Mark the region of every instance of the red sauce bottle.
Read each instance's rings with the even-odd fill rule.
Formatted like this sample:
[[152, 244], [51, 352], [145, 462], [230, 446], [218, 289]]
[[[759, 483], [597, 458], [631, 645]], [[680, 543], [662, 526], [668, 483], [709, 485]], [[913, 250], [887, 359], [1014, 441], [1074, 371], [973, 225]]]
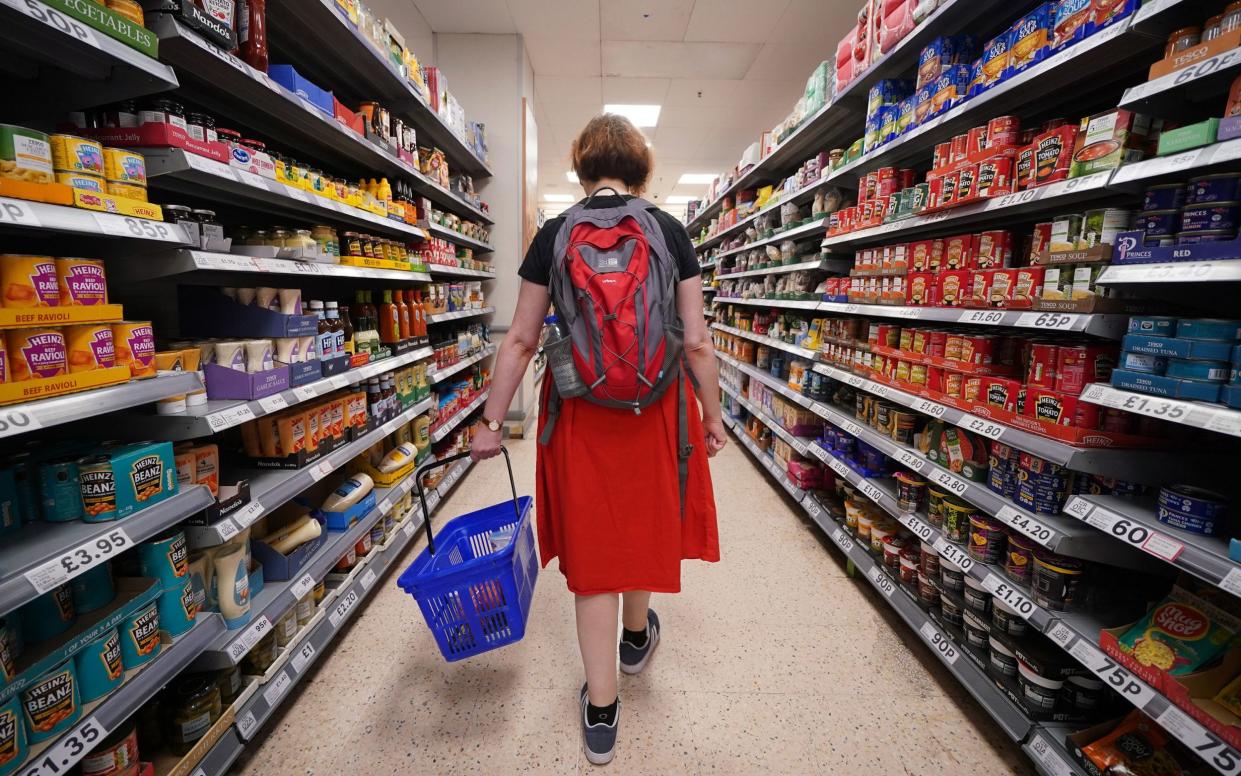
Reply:
[[252, 67], [264, 73], [268, 71], [268, 44], [265, 13], [265, 0], [238, 0], [236, 7], [236, 16], [237, 22], [235, 26], [238, 37], [240, 58]]

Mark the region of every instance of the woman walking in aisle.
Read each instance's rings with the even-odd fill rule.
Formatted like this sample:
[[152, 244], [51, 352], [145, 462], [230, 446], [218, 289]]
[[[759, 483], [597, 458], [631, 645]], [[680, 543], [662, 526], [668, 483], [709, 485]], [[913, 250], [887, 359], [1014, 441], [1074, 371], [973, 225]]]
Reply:
[[[725, 446], [713, 345], [704, 318], [699, 264], [687, 232], [673, 217], [638, 198], [650, 178], [653, 161], [643, 135], [624, 117], [604, 114], [591, 120], [572, 145], [572, 163], [587, 197], [538, 231], [518, 272], [522, 281], [512, 324], [498, 352], [490, 395], [471, 449], [476, 460], [499, 454], [501, 422], [536, 349], [550, 302], [571, 342], [573, 362], [550, 363], [540, 403], [536, 499], [542, 565], [556, 558], [575, 599], [578, 640], [587, 679], [579, 698], [586, 757], [594, 764], [605, 764], [613, 758], [620, 711], [616, 669], [618, 651], [621, 670], [632, 675], [642, 671], [660, 641], [660, 621], [649, 605], [651, 593], [679, 593], [682, 559], [720, 560], [715, 507], [707, 460]], [[622, 631], [617, 648], [617, 609], [621, 609]]]

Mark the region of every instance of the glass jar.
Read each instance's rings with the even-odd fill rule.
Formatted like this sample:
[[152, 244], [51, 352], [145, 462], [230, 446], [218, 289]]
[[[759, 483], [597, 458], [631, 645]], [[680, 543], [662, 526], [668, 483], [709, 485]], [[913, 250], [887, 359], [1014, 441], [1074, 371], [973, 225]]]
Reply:
[[1206, 43], [1219, 37], [1222, 33], [1222, 27], [1223, 13], [1210, 18], [1204, 23], [1201, 38], [1201, 43]]
[[312, 594], [309, 593], [295, 603], [295, 611], [297, 622], [299, 627], [305, 627], [314, 616], [316, 609], [316, 605]]
[[139, 112], [135, 100], [127, 100], [118, 103], [106, 110], [104, 122], [105, 127], [124, 128], [135, 128], [140, 126]]
[[233, 145], [237, 145], [240, 141], [241, 137], [240, 133], [232, 129], [217, 127], [216, 131], [218, 139], [223, 142]]
[[275, 625], [276, 640], [278, 648], [282, 649], [290, 644], [298, 632], [298, 623], [295, 609], [292, 609], [278, 620]]
[[255, 229], [248, 232], [247, 236], [238, 244], [246, 246], [269, 246], [271, 238], [267, 230], [259, 229]]
[[374, 241], [372, 237], [365, 235], [360, 235], [361, 245], [361, 256], [368, 258], [376, 258], [374, 247]]
[[321, 253], [334, 259], [338, 259], [340, 255], [340, 251], [337, 234], [332, 227], [323, 225], [317, 225], [311, 229], [310, 233]]
[[288, 162], [289, 168], [290, 185], [302, 186], [304, 181], [307, 177], [308, 172], [305, 164], [297, 160], [292, 160]]
[[344, 232], [343, 240], [339, 247], [341, 255], [345, 256], [356, 257], [362, 256], [362, 242], [361, 237], [358, 233], [350, 231]]
[[187, 132], [193, 138], [200, 141], [209, 142], [218, 141], [218, 136], [214, 117], [204, 113], [195, 112], [188, 115], [187, 120]]
[[279, 650], [275, 630], [273, 629], [256, 644], [246, 655], [242, 663], [243, 670], [246, 674], [260, 676], [266, 673], [277, 658]]
[[261, 141], [250, 138], [240, 138], [240, 144], [256, 153], [266, 153], [266, 145]]
[[322, 603], [326, 595], [326, 581], [320, 580], [313, 590], [313, 600], [315, 605], [317, 606]]
[[222, 705], [227, 706], [232, 704], [240, 694], [242, 687], [241, 671], [239, 667], [234, 666], [218, 673], [216, 677], [216, 683], [219, 689]]
[[273, 163], [273, 172], [276, 180], [282, 183], [288, 183], [289, 179], [287, 163], [283, 155], [273, 151], [269, 153]]
[[218, 225], [215, 219], [216, 214], [215, 211], [204, 209], [194, 209], [191, 212], [195, 221], [204, 226], [213, 226]]
[[1241, 1], [1233, 2], [1226, 6], [1220, 22], [1220, 33], [1221, 35], [1241, 27]]
[[274, 228], [268, 232], [268, 239], [265, 245], [272, 247], [281, 248], [285, 247], [286, 242], [289, 237], [289, 232], [281, 228]]
[[314, 168], [310, 168], [308, 171], [308, 176], [310, 188], [312, 191], [322, 193], [324, 189], [323, 175], [321, 170]]
[[174, 687], [168, 702], [165, 740], [170, 749], [179, 756], [186, 755], [220, 717], [223, 708], [219, 686], [202, 674], [185, 676]]
[[311, 230], [301, 229], [297, 229], [286, 237], [284, 247], [293, 249], [297, 249], [312, 253], [316, 250], [318, 244], [312, 236]]
[[139, 114], [139, 120], [140, 124], [150, 123], [169, 124], [176, 126], [185, 131], [187, 127], [184, 106], [180, 103], [167, 98], [154, 98], [146, 103], [145, 107]]
[[[1174, 31], [1168, 36], [1164, 57], [1168, 57], [1199, 44], [1201, 37], [1201, 28], [1194, 26], [1187, 26]], [[1221, 31], [1226, 33], [1225, 25], [1227, 21], [1227, 13], [1221, 24]]]
[[173, 204], [171, 205], [161, 205], [165, 215], [165, 221], [170, 222], [193, 220], [192, 209], [187, 206]]

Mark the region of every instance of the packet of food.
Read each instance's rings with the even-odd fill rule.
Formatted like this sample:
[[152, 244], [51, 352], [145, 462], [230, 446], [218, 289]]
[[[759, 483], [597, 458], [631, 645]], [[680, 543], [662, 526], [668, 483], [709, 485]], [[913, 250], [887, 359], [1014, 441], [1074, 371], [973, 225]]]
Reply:
[[1165, 774], [1169, 776], [1180, 776], [1189, 772], [1168, 749], [1168, 739], [1163, 730], [1140, 711], [1134, 710], [1104, 737], [1084, 747], [1082, 752], [1101, 772], [1113, 776], [1144, 776], [1148, 774]]
[[1177, 584], [1168, 595], [1118, 639], [1121, 649], [1145, 666], [1156, 668], [1175, 676], [1189, 674], [1203, 667], [1229, 646], [1241, 628], [1241, 620]]

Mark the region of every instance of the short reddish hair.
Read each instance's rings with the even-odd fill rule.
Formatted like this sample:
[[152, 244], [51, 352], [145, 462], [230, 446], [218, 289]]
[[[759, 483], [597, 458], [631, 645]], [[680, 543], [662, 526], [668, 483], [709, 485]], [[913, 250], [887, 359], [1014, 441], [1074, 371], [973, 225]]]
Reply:
[[627, 118], [614, 114], [601, 114], [591, 119], [574, 141], [571, 148], [571, 163], [581, 182], [596, 182], [605, 178], [621, 180], [634, 195], [641, 194], [649, 180], [653, 166], [653, 158], [644, 136]]

